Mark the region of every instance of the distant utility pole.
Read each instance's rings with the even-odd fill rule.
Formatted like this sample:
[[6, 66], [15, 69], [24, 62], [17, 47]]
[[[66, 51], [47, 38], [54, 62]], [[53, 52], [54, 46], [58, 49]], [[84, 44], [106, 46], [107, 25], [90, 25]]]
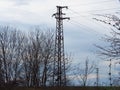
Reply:
[[99, 68], [96, 68], [96, 86], [99, 86]]
[[62, 9], [64, 8], [68, 9], [68, 7], [66, 6], [57, 6], [57, 13], [53, 14], [54, 17], [55, 15], [56, 21], [56, 29], [55, 44], [55, 53], [54, 64], [53, 79], [53, 85], [56, 86], [65, 86], [66, 84], [66, 73], [65, 68], [66, 70], [65, 66], [65, 62], [64, 47], [64, 40], [63, 25], [63, 20], [68, 19], [68, 20], [71, 18], [67, 17], [64, 17], [62, 16], [66, 14], [64, 13], [62, 13]]
[[111, 68], [112, 62], [111, 64], [111, 59], [108, 61], [110, 61], [109, 68], [109, 74], [108, 72], [109, 76], [110, 86], [112, 86], [112, 79], [111, 72]]

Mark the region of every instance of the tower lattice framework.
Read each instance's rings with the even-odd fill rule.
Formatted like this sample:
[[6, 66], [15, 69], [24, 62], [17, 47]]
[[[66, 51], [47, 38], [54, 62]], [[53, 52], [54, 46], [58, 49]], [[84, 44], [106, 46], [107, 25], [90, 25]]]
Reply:
[[53, 82], [54, 86], [65, 86], [66, 84], [66, 75], [65, 66], [65, 62], [64, 47], [64, 39], [63, 24], [63, 20], [67, 19], [71, 19], [68, 17], [64, 17], [62, 16], [66, 14], [62, 13], [62, 9], [65, 8], [67, 9], [69, 7], [65, 6], [57, 6], [57, 13], [53, 14], [54, 17], [55, 15], [56, 21], [56, 29], [55, 44], [55, 52], [54, 65], [53, 78]]

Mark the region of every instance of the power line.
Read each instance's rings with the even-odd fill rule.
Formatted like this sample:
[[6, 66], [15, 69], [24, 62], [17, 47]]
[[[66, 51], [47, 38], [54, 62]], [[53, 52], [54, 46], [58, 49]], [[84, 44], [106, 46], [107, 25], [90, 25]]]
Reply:
[[82, 17], [87, 17], [80, 14], [80, 13], [75, 11], [71, 9], [68, 10], [72, 12], [72, 14], [74, 14], [78, 15]]
[[[89, 27], [78, 22], [74, 20], [70, 20], [73, 21], [68, 23], [71, 23], [73, 26], [73, 24], [79, 27], [84, 29], [89, 32], [92, 32], [93, 34], [93, 30], [96, 34], [100, 33], [98, 34], [103, 34]], [[88, 31], [88, 29], [89, 29], [89, 30]]]
[[82, 4], [72, 5], [67, 5], [70, 6], [79, 6], [92, 5], [96, 5], [94, 4], [98, 5], [96, 4], [101, 4], [113, 2], [113, 0], [109, 1], [111, 0], [107, 0], [103, 1], [95, 2], [90, 2]]
[[[88, 16], [82, 16], [77, 12], [71, 9], [69, 9], [70, 11], [77, 15], [79, 15], [79, 17], [81, 17], [87, 20], [90, 19], [88, 20], [93, 20], [89, 18], [85, 18]], [[92, 15], [96, 15], [96, 14], [90, 14]], [[115, 9], [117, 8], [113, 8], [111, 9]], [[97, 16], [98, 15], [100, 14], [97, 14]], [[109, 10], [111, 10], [110, 8]], [[108, 9], [107, 8], [107, 10], [108, 10]], [[100, 10], [99, 9], [99, 11], [100, 11]], [[75, 22], [76, 22], [76, 21], [75, 20]], [[77, 24], [78, 24], [78, 23], [77, 22]]]
[[[76, 16], [77, 17], [81, 17], [85, 18], [91, 15], [94, 15], [90, 13], [83, 13], [75, 11], [71, 9], [69, 9], [70, 13], [71, 11], [72, 17], [74, 13]], [[86, 14], [88, 15], [85, 15]]]
[[[79, 17], [81, 17], [87, 20], [89, 19], [90, 21], [91, 19], [87, 17], [89, 17], [94, 15], [98, 15], [100, 13], [94, 14], [93, 11], [103, 11], [108, 10], [117, 9], [119, 8], [110, 8], [108, 9], [102, 9], [96, 10], [92, 10], [88, 12], [84, 12], [85, 13], [81, 12], [80, 12], [70, 9], [69, 10], [72, 15], [72, 18]], [[86, 15], [84, 14], [86, 13]], [[93, 13], [90, 13], [91, 12]], [[84, 15], [81, 15], [82, 14]], [[76, 16], [73, 16], [74, 15]]]
[[93, 10], [83, 11], [81, 12], [80, 10], [80, 12], [72, 10], [73, 9], [68, 9], [71, 11], [79, 15], [81, 13], [89, 13], [89, 15], [91, 11], [92, 12], [103, 11], [103, 12], [106, 11], [113, 10], [117, 9], [115, 10], [120, 10], [120, 7], [116, 7], [118, 8], [112, 8], [100, 9]]
[[91, 12], [102, 11], [115, 10], [115, 9], [118, 10], [116, 9], [120, 10], [120, 7], [116, 7], [118, 8], [111, 8], [101, 9], [88, 11], [86, 12]]
[[[71, 20], [73, 19], [69, 20], [73, 22], [68, 22], [72, 25], [74, 25], [80, 28], [83, 28], [80, 30], [84, 29], [83, 30], [93, 33], [93, 32], [97, 34], [98, 35], [99, 34], [104, 36], [106, 34], [102, 33], [99, 32], [95, 30], [97, 29], [94, 29], [89, 26], [82, 24], [75, 20]], [[100, 26], [106, 28], [106, 29], [110, 29], [110, 27], [105, 27], [104, 25], [100, 24]], [[93, 22], [93, 23], [97, 24], [94, 22]]]
[[[76, 14], [88, 21], [92, 21], [90, 22], [97, 24], [91, 20], [93, 20], [92, 16], [91, 18], [87, 18], [87, 16], [83, 16], [79, 15], [76, 11]], [[81, 27], [81, 25], [90, 29], [93, 30], [92, 28], [88, 27], [87, 26], [82, 24], [75, 20], [74, 19], [73, 21], [71, 16], [71, 21], [72, 21], [78, 25], [80, 25]], [[106, 28], [106, 27], [101, 24], [101, 26]], [[98, 32], [94, 30], [95, 32], [100, 33]], [[72, 11], [74, 12], [73, 9]], [[94, 15], [93, 13], [92, 15]]]

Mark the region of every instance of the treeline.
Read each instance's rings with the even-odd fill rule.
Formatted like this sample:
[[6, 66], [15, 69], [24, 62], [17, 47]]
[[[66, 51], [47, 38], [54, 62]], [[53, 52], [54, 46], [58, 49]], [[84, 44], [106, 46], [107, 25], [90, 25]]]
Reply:
[[53, 69], [54, 51], [54, 37], [53, 33], [49, 30], [46, 32], [38, 28], [35, 30], [27, 33], [20, 31], [16, 30], [15, 28], [7, 27], [0, 27], [0, 86], [3, 86], [8, 85], [6, 86], [15, 85], [29, 87], [49, 86], [52, 86], [53, 80]]

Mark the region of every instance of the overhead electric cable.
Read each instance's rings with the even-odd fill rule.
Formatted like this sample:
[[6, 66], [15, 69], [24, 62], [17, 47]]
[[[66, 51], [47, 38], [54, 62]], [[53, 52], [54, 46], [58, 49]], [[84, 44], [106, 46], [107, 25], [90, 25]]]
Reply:
[[[73, 22], [68, 22], [78, 26], [79, 27], [84, 29], [88, 31], [89, 32], [92, 32], [93, 34], [93, 30], [96, 34], [100, 33], [98, 34], [103, 34], [89, 27], [78, 22], [74, 20], [70, 20]], [[88, 29], [89, 29], [90, 30], [88, 30]]]
[[105, 3], [115, 2], [113, 0], [109, 1], [111, 0], [107, 0], [105, 1], [93, 2], [84, 3], [82, 4], [83, 3], [74, 5], [68, 5], [69, 7], [72, 6], [80, 6], [91, 5], [104, 4], [104, 3], [107, 4]]
[[92, 12], [103, 11], [104, 12], [105, 11], [112, 10], [116, 10], [114, 9], [119, 10], [120, 10], [120, 7], [116, 7], [118, 8], [112, 8], [100, 9], [92, 10], [84, 11], [80, 12], [82, 11], [77, 12], [79, 11], [75, 11], [71, 9], [68, 10], [72, 11], [77, 14], [84, 13], [88, 13]]

